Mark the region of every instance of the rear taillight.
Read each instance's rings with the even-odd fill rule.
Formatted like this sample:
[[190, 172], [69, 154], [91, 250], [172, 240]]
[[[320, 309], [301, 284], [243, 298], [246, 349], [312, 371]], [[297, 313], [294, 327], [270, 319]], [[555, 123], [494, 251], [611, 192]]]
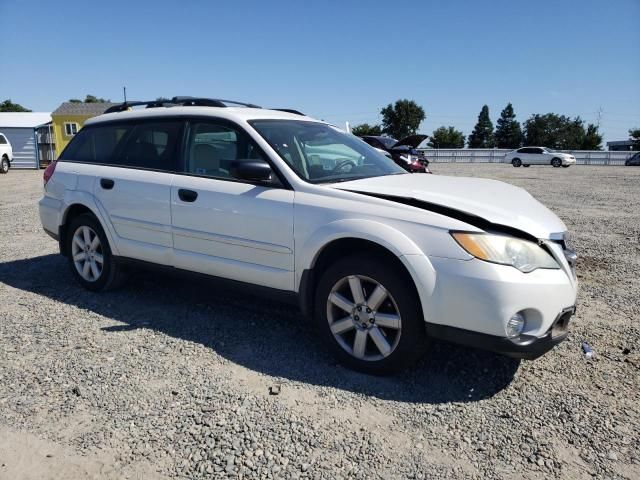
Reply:
[[56, 161], [52, 161], [46, 168], [44, 171], [43, 177], [44, 185], [48, 184], [47, 183], [53, 175], [56, 167]]

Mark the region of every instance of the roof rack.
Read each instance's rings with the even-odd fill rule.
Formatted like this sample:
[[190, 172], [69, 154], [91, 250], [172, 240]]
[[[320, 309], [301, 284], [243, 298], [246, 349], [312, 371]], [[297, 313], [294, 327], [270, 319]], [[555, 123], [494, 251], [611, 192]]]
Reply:
[[198, 106], [221, 107], [227, 107], [227, 104], [236, 105], [252, 108], [262, 108], [254, 104], [246, 103], [230, 100], [216, 99], [185, 96], [176, 96], [170, 99], [161, 99], [150, 101], [127, 101], [113, 106], [107, 109], [104, 113], [112, 113], [125, 111], [132, 107], [145, 105], [148, 108], [153, 108], [179, 106]]

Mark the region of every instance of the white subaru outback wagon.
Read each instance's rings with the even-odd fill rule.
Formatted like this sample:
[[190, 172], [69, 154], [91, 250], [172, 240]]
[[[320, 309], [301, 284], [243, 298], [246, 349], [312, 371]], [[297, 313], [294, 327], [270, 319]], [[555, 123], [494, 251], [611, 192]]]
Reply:
[[87, 122], [44, 176], [44, 196], [39, 203], [41, 221], [46, 232], [59, 241], [60, 252], [67, 257], [74, 276], [88, 290], [103, 291], [120, 284], [132, 262], [151, 263], [273, 289], [296, 297], [305, 316], [313, 319], [320, 336], [339, 360], [354, 369], [375, 374], [389, 373], [411, 364], [423, 353], [432, 337], [523, 358], [535, 359], [566, 338], [576, 299], [575, 253], [568, 247], [564, 222], [525, 191], [499, 181], [408, 173], [358, 138], [293, 110], [272, 110], [221, 100], [175, 97], [169, 102], [133, 102], [112, 107], [108, 112]]

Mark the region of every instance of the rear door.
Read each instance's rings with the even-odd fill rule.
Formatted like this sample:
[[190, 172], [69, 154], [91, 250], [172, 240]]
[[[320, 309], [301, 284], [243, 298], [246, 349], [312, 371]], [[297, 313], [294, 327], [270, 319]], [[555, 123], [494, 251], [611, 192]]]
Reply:
[[237, 180], [230, 174], [231, 162], [240, 159], [268, 159], [242, 128], [225, 120], [207, 118], [188, 122], [182, 174], [176, 175], [171, 188], [171, 202], [175, 263], [177, 267], [240, 281], [286, 290], [294, 290], [293, 191], [283, 186], [275, 177], [273, 182], [260, 184]]
[[117, 124], [96, 128], [95, 144], [98, 149], [103, 145], [117, 144], [112, 153], [97, 170], [97, 176], [94, 186], [94, 195], [106, 211], [116, 236], [120, 255], [165, 265], [173, 265], [170, 204], [171, 186], [177, 166], [177, 158], [183, 125], [182, 120], [166, 119], [155, 119], [131, 124]]

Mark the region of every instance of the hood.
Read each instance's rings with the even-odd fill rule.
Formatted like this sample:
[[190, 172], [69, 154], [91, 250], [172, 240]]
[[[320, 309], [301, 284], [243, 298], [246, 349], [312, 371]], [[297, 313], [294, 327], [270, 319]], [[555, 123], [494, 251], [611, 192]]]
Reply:
[[417, 135], [412, 135], [404, 138], [400, 140], [395, 144], [391, 147], [394, 148], [401, 146], [408, 146], [412, 148], [416, 148], [429, 136], [425, 135], [415, 134]]
[[471, 224], [492, 224], [524, 232], [538, 239], [548, 239], [552, 234], [566, 231], [566, 226], [557, 216], [523, 189], [495, 180], [460, 177], [451, 177], [435, 175], [399, 174], [344, 182], [331, 185], [334, 188], [381, 197], [394, 201], [394, 199], [420, 207], [422, 202], [425, 209], [456, 218]]

